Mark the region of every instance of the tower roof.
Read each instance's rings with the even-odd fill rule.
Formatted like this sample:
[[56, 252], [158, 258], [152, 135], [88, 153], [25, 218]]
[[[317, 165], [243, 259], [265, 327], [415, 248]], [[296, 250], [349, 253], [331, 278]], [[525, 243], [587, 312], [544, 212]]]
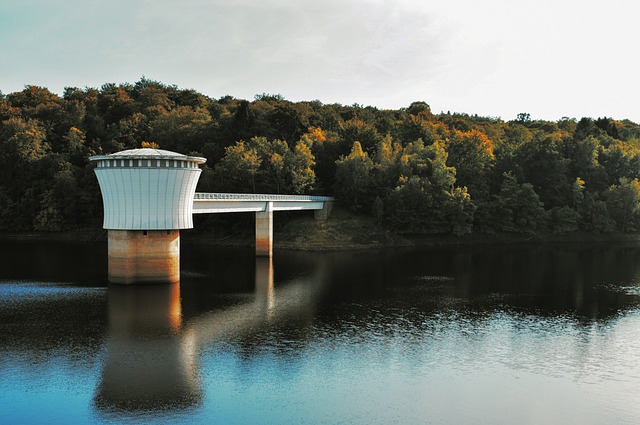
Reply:
[[93, 161], [97, 160], [112, 159], [166, 159], [187, 161], [191, 161], [199, 163], [204, 163], [207, 159], [200, 157], [194, 157], [170, 151], [150, 148], [141, 148], [137, 149], [133, 149], [117, 152], [112, 154], [95, 156], [88, 158]]

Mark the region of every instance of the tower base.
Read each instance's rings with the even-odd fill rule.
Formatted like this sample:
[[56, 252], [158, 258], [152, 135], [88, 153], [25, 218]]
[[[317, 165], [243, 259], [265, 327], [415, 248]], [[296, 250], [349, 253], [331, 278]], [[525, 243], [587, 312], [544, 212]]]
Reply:
[[180, 281], [180, 237], [179, 230], [108, 230], [108, 277], [110, 282], [118, 284], [153, 283], [174, 283]]

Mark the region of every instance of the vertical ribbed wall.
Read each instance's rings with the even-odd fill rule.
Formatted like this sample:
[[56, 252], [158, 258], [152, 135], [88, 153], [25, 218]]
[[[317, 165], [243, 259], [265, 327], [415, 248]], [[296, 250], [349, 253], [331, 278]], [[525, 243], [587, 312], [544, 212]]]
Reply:
[[133, 230], [147, 230], [188, 229], [193, 227], [192, 213], [193, 199], [198, 179], [201, 172], [200, 168], [126, 168], [107, 167], [95, 169], [102, 193], [104, 209], [104, 220], [103, 225], [104, 229]]

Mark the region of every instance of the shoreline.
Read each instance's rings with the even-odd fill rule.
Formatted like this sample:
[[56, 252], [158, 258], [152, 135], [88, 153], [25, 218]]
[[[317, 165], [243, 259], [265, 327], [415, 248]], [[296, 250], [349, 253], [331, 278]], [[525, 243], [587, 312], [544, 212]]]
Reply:
[[[547, 234], [493, 233], [474, 233], [458, 236], [451, 234], [405, 234], [394, 232], [383, 227], [373, 217], [360, 215], [343, 208], [336, 207], [328, 220], [317, 220], [310, 214], [281, 215], [274, 223], [274, 246], [278, 249], [305, 251], [344, 251], [409, 247], [468, 246], [563, 243], [640, 243], [640, 232], [634, 233], [613, 232], [609, 233], [592, 233], [580, 231], [558, 235]], [[201, 245], [220, 246], [251, 247], [255, 246], [254, 225], [253, 220], [227, 221], [223, 220], [215, 223], [195, 223], [195, 228], [182, 230], [180, 234], [181, 244], [189, 245], [194, 244]], [[0, 240], [92, 242], [107, 242], [107, 230], [100, 228], [85, 228], [59, 232], [10, 232], [4, 231], [0, 232]]]
[[[592, 234], [582, 232], [560, 235], [539, 235], [500, 233], [492, 234], [471, 234], [460, 236], [439, 234], [431, 235], [401, 235], [386, 231], [382, 233], [375, 232], [370, 235], [355, 235], [345, 232], [337, 236], [329, 232], [308, 232], [304, 234], [289, 231], [285, 228], [274, 232], [274, 243], [276, 248], [280, 249], [316, 252], [347, 251], [407, 247], [474, 246], [529, 244], [584, 243], [594, 244], [619, 243], [640, 243], [640, 233], [627, 234], [623, 233]], [[106, 242], [107, 231], [100, 229], [99, 231], [81, 230], [62, 232], [0, 232], [0, 241], [87, 242]], [[240, 247], [249, 247], [255, 244], [254, 235], [242, 234], [217, 233], [209, 231], [195, 231], [191, 229], [181, 234], [181, 243], [187, 245], [200, 245]]]

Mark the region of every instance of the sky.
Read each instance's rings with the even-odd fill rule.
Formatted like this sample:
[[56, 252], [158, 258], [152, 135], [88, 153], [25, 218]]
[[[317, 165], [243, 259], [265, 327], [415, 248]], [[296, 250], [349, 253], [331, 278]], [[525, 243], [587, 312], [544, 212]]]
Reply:
[[251, 101], [257, 93], [279, 94], [291, 101], [318, 100], [324, 103], [357, 104], [385, 109], [407, 108], [413, 101], [426, 101], [434, 112], [458, 112], [511, 120], [524, 111], [533, 119], [558, 120], [562, 118], [609, 117], [640, 122], [640, 44], [640, 2], [633, 0], [541, 0], [531, 1], [509, 0], [35, 0], [1, 0], [0, 5], [0, 91], [5, 94], [22, 90], [25, 85], [39, 85], [61, 95], [65, 87], [99, 87], [105, 83], [134, 83], [143, 77], [187, 89], [194, 89], [215, 99], [227, 95]]

